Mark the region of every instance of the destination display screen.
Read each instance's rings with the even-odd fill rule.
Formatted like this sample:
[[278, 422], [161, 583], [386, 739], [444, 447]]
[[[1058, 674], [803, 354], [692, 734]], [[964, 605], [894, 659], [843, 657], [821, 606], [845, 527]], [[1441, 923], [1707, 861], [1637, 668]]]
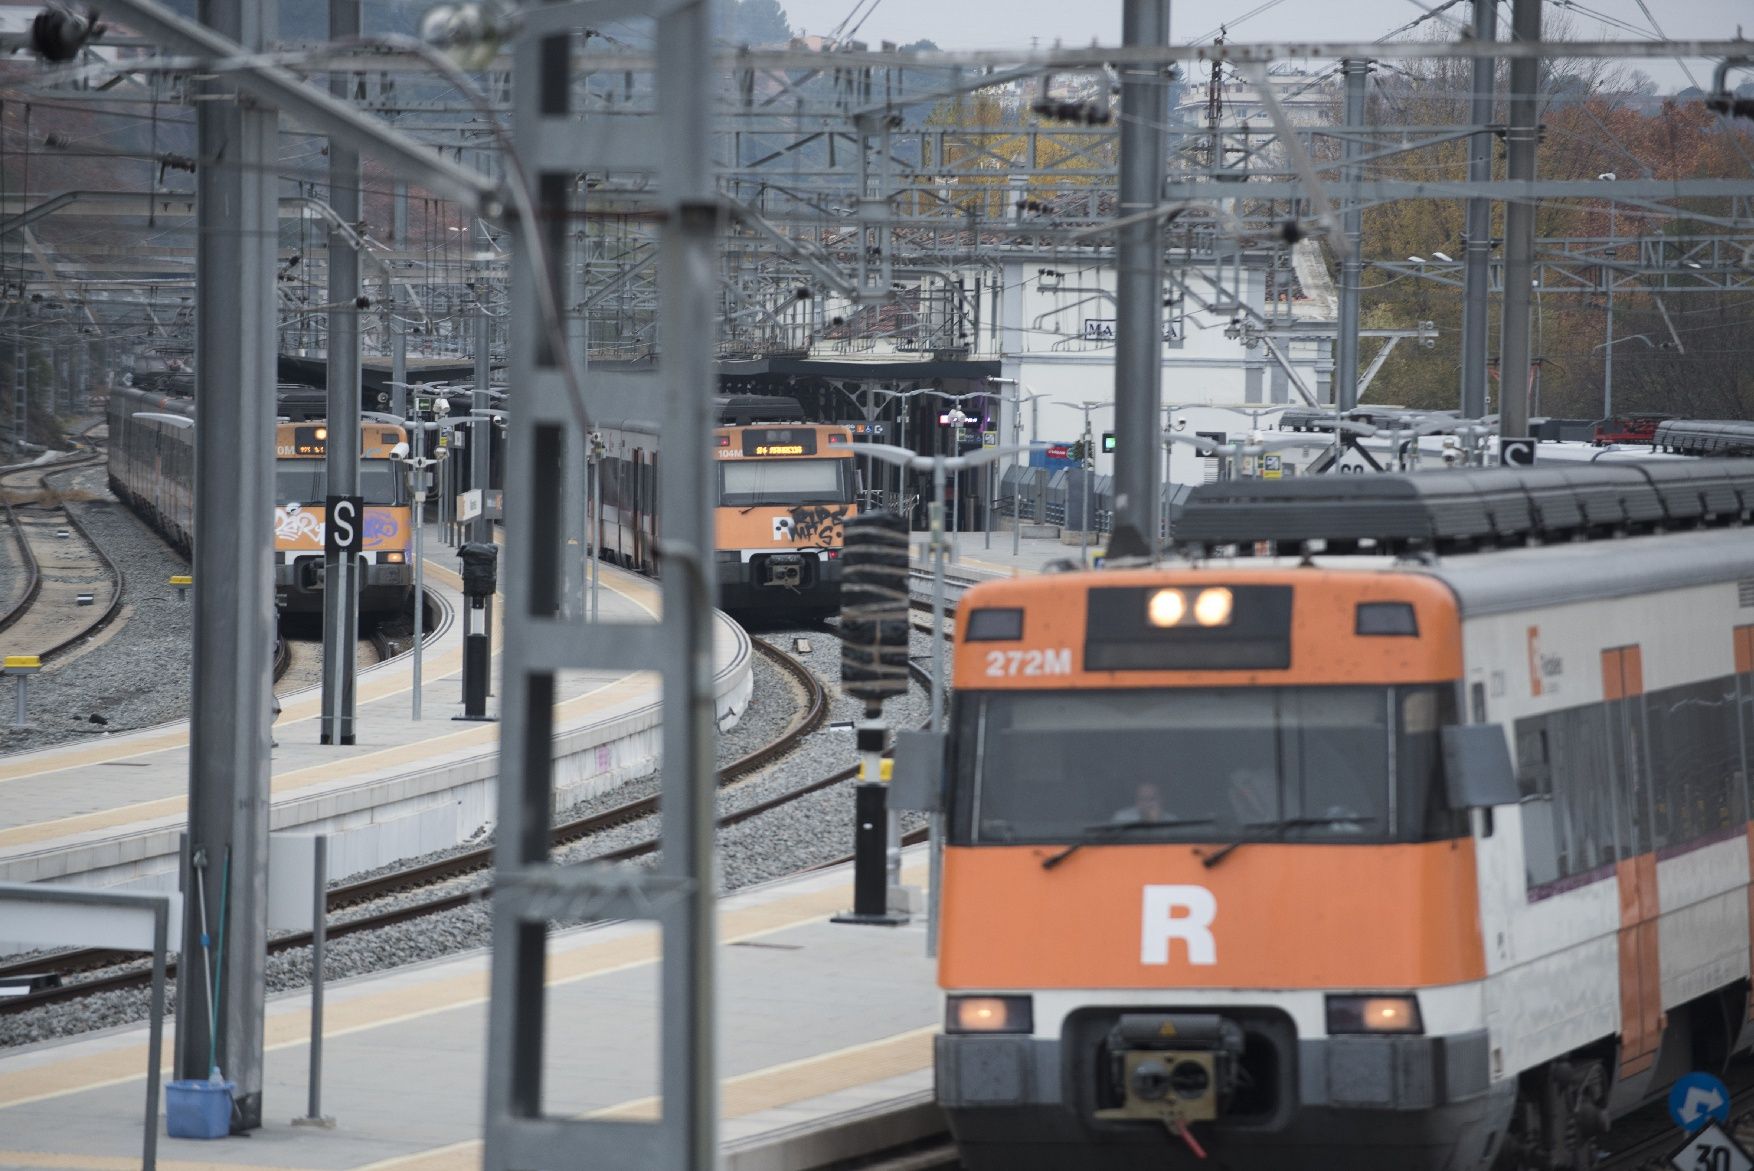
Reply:
[[814, 429], [800, 428], [746, 428], [743, 432], [743, 455], [752, 457], [801, 456], [815, 455], [817, 449], [817, 437]]
[[327, 428], [322, 426], [301, 426], [292, 429], [293, 442], [289, 445], [282, 443], [277, 444], [277, 456], [318, 457], [326, 455]]

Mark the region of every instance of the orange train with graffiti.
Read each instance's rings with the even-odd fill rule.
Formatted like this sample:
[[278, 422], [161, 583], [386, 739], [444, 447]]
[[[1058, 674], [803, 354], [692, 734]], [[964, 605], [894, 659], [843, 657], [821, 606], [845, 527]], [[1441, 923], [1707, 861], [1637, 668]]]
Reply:
[[[327, 427], [323, 420], [277, 423], [275, 437], [275, 582], [277, 607], [288, 612], [321, 612], [324, 577]], [[408, 451], [406, 430], [398, 425], [362, 420], [360, 438], [359, 493], [364, 499], [364, 528], [360, 558], [360, 608], [363, 613], [405, 611], [412, 596], [412, 516], [404, 466], [400, 460]]]
[[[780, 612], [807, 616], [837, 612], [839, 605], [840, 559], [846, 519], [856, 514], [860, 477], [849, 428], [839, 425], [783, 421], [718, 427], [714, 433], [715, 557], [720, 606], [734, 612]], [[605, 451], [599, 470], [601, 506], [595, 530], [605, 557], [645, 573], [655, 567], [655, 541], [663, 529], [656, 505], [661, 463], [655, 431], [638, 423], [604, 428]]]
[[[109, 405], [109, 479], [112, 490], [187, 557], [193, 552], [194, 414], [192, 400], [151, 394], [126, 386], [113, 389]], [[327, 429], [322, 420], [275, 424], [275, 604], [287, 611], [321, 611], [326, 489], [325, 464]], [[366, 613], [404, 610], [412, 598], [411, 519], [403, 466], [394, 457], [407, 454], [406, 434], [403, 427], [362, 420], [359, 488], [365, 502], [360, 607]]]
[[[1218, 559], [984, 583], [964, 595], [957, 618], [954, 701], [939, 760], [944, 784], [925, 787], [945, 814], [939, 965], [947, 1015], [937, 1046], [937, 1091], [969, 1168], [1154, 1168], [1192, 1166], [1442, 1169], [1588, 1166], [1607, 1121], [1663, 1096], [1682, 1071], [1717, 1068], [1754, 1045], [1750, 975], [1754, 839], [1748, 760], [1754, 760], [1754, 542], [1740, 526], [1414, 559], [1344, 555]], [[1717, 520], [1754, 521], [1754, 462], [1721, 470], [1735, 496]], [[1525, 472], [1527, 494], [1585, 488]], [[1289, 490], [1268, 487], [1253, 504], [1295, 508]]]

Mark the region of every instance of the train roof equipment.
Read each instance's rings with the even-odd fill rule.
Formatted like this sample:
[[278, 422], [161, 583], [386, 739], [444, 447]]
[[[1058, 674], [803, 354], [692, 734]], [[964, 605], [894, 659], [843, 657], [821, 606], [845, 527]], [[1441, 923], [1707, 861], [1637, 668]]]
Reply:
[[760, 395], [715, 396], [713, 402], [717, 425], [741, 426], [768, 422], [805, 422], [804, 412], [799, 400], [786, 396]]
[[[1406, 428], [1452, 419], [1459, 424], [1462, 420], [1456, 410], [1418, 410], [1392, 406], [1355, 407], [1338, 416], [1345, 421], [1383, 429]], [[1333, 432], [1336, 415], [1335, 410], [1316, 407], [1290, 407], [1280, 413], [1277, 426], [1282, 430], [1305, 432]]]
[[1302, 553], [1456, 553], [1742, 523], [1754, 518], [1754, 459], [1578, 465], [1565, 467], [1468, 469], [1361, 476], [1336, 475], [1280, 480], [1241, 479], [1196, 486], [1190, 494], [1175, 528], [1175, 543], [1192, 553], [1209, 555], [1228, 546], [1245, 555], [1264, 543], [1280, 556]]
[[1727, 457], [1754, 456], [1754, 420], [1690, 420], [1668, 419], [1658, 423], [1653, 444], [1660, 450], [1698, 456]]

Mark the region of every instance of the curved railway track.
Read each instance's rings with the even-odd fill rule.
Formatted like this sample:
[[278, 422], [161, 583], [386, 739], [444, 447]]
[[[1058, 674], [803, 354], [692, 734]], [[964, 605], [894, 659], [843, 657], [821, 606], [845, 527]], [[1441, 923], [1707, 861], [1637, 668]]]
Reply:
[[[52, 477], [97, 463], [101, 456], [85, 453], [51, 463], [0, 470], [0, 506], [20, 554], [26, 580], [18, 601], [0, 616], [0, 652], [9, 655], [33, 655], [46, 662], [109, 623], [120, 610], [123, 593], [123, 574], [82, 525], [73, 509], [65, 507], [56, 496]], [[80, 598], [88, 594], [92, 601], [82, 604]]]
[[[0, 1016], [98, 993], [146, 986], [147, 972], [128, 970], [70, 983], [50, 984], [69, 975], [139, 960], [137, 954], [88, 949], [33, 957], [0, 965], [0, 983], [35, 982], [32, 992], [0, 1000]], [[334, 888], [326, 896], [330, 915], [380, 899], [491, 870], [493, 848], [482, 847], [429, 863]], [[753, 645], [804, 687], [803, 714], [772, 742], [724, 766], [718, 775], [721, 788], [762, 768], [788, 753], [824, 722], [828, 697], [821, 683], [801, 662], [756, 638]], [[474, 887], [403, 906], [328, 923], [325, 936], [335, 939], [483, 901], [492, 893], [488, 887]], [[660, 800], [653, 795], [553, 827], [550, 848], [559, 848], [608, 829], [656, 814]], [[856, 774], [856, 766], [717, 819], [720, 827], [738, 824], [797, 798], [841, 782]], [[655, 852], [660, 844], [652, 839], [593, 856], [592, 862], [625, 861]], [[269, 952], [287, 951], [310, 945], [308, 932], [271, 939]]]

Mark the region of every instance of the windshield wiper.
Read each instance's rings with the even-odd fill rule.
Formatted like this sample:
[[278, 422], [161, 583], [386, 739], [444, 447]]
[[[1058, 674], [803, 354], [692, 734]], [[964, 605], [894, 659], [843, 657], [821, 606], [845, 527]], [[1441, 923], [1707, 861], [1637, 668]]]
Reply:
[[1094, 840], [1100, 840], [1143, 829], [1166, 828], [1212, 824], [1212, 818], [1190, 818], [1186, 819], [1165, 819], [1094, 823], [1084, 827], [1083, 833], [1090, 835], [1071, 844], [1040, 862], [1043, 869], [1054, 869], [1083, 846]]
[[[1333, 815], [1329, 816], [1309, 816], [1292, 818], [1281, 821], [1270, 821], [1247, 823], [1242, 827], [1246, 829], [1275, 828], [1279, 831], [1278, 840], [1283, 840], [1284, 832], [1292, 829], [1337, 824], [1363, 825], [1373, 819], [1356, 815]], [[1214, 867], [1227, 856], [1246, 842], [1259, 839], [1238, 840], [1228, 843], [1202, 859], [1203, 866], [1208, 869]]]

